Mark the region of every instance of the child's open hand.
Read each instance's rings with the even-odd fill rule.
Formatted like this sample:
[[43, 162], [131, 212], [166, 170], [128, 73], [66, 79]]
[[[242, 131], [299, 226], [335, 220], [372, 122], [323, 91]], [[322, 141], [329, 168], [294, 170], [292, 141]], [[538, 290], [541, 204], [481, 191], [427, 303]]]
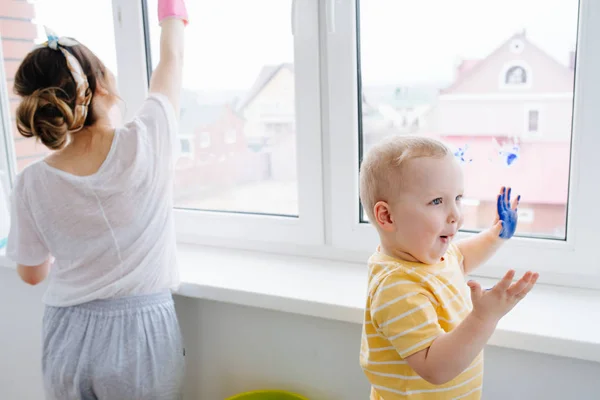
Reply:
[[518, 282], [512, 283], [516, 271], [511, 270], [491, 289], [484, 291], [478, 283], [470, 280], [468, 284], [471, 290], [471, 295], [473, 306], [473, 314], [483, 321], [490, 322], [497, 322], [531, 291], [539, 276], [537, 273], [527, 272]]
[[494, 223], [494, 228], [500, 238], [505, 239], [510, 239], [514, 234], [516, 230], [518, 219], [517, 212], [517, 208], [520, 200], [520, 196], [518, 196], [511, 202], [511, 188], [502, 187], [497, 197], [497, 214]]

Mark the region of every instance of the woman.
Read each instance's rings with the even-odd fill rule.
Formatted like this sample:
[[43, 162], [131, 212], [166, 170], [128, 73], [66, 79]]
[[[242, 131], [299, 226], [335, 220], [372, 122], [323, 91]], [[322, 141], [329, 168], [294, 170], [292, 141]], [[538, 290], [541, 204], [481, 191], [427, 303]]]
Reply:
[[48, 287], [44, 296], [45, 310], [43, 322], [43, 375], [46, 394], [48, 399], [181, 399], [185, 366], [182, 340], [170, 290], [178, 286], [172, 194], [173, 172], [177, 143], [177, 120], [182, 74], [184, 28], [188, 18], [183, 0], [158, 0], [159, 18], [162, 29], [159, 63], [150, 82], [150, 94], [131, 122], [117, 129], [112, 125], [110, 114], [118, 99], [115, 78], [92, 52], [74, 40], [49, 35], [47, 43], [28, 54], [17, 71], [14, 83], [15, 91], [22, 99], [16, 113], [18, 131], [24, 136], [37, 138], [53, 151], [48, 157], [26, 168], [18, 177], [12, 194], [11, 221], [7, 253], [18, 265], [18, 273], [25, 282], [36, 285], [49, 275]]

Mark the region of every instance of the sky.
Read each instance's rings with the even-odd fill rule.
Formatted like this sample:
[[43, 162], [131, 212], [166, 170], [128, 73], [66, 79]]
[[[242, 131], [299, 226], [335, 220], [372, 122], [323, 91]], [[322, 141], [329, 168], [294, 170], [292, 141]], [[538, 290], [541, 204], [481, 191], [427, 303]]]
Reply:
[[[456, 64], [460, 59], [483, 58], [512, 35], [525, 29], [530, 40], [563, 63], [567, 63], [569, 51], [574, 49], [576, 42], [578, 0], [362, 0], [360, 8], [360, 19], [363, 80], [366, 85], [404, 85], [446, 82], [451, 81]], [[291, 0], [187, 0], [190, 22], [186, 32], [186, 63], [184, 69], [184, 84], [188, 89], [214, 91], [219, 90], [243, 90], [250, 87], [263, 65], [293, 62], [293, 37], [291, 33]], [[111, 0], [36, 0], [36, 24], [50, 26], [60, 35], [73, 36], [96, 52], [112, 71], [117, 72], [111, 4]], [[153, 62], [157, 62], [160, 29], [157, 24], [156, 11], [156, 0], [147, 0], [151, 18], [151, 47], [154, 55]], [[73, 15], [92, 15], [94, 18], [73, 18]], [[299, 7], [305, 2], [318, 0], [297, 1]], [[44, 32], [40, 29], [40, 41]]]

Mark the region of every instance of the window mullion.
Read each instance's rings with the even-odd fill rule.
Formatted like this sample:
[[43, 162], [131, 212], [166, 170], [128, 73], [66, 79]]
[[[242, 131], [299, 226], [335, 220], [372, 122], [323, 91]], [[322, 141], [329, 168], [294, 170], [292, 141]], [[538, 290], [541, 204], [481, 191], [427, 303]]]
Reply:
[[117, 78], [120, 95], [127, 106], [123, 116], [125, 120], [129, 120], [141, 105], [148, 93], [148, 83], [146, 57], [146, 46], [142, 0], [137, 1], [125, 0], [112, 0], [115, 36], [115, 45], [117, 56], [118, 74]]

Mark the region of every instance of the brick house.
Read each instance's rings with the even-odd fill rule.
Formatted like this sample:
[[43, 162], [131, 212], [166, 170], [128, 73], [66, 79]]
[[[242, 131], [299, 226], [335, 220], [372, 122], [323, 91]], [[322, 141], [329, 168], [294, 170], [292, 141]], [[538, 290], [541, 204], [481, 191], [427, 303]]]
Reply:
[[248, 167], [248, 159], [251, 155], [247, 147], [243, 131], [244, 121], [235, 111], [231, 104], [201, 104], [196, 94], [185, 89], [182, 96], [179, 126], [179, 136], [181, 147], [181, 156], [176, 163], [175, 186], [175, 193], [176, 199], [190, 205], [206, 196], [248, 180], [247, 176], [253, 169]]

